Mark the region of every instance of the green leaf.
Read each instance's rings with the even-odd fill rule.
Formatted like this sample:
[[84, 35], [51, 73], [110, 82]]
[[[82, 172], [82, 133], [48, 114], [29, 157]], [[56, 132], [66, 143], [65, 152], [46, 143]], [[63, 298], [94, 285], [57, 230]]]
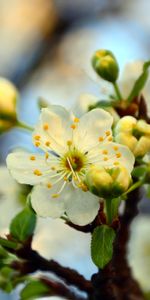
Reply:
[[89, 106], [88, 109], [89, 111], [96, 108], [105, 108], [112, 107], [112, 101], [105, 100], [102, 100], [98, 101], [98, 102], [94, 104]]
[[91, 253], [92, 259], [95, 265], [100, 268], [103, 269], [107, 263], [111, 260], [113, 253], [113, 244], [115, 237], [115, 232], [113, 229], [106, 225], [102, 225], [95, 228], [95, 229], [92, 236], [91, 247]]
[[137, 166], [139, 167], [135, 167], [132, 172], [132, 176], [138, 178], [143, 177], [146, 173], [146, 166]]
[[31, 208], [27, 206], [24, 210], [19, 213], [12, 221], [10, 225], [10, 232], [13, 237], [14, 238], [19, 241], [22, 242], [26, 241], [33, 233], [36, 225], [36, 216], [32, 209]]
[[148, 70], [148, 69], [150, 65], [150, 61], [148, 61], [144, 63], [143, 67], [143, 71], [142, 73], [137, 80], [136, 80], [134, 85], [129, 95], [127, 100], [129, 103], [132, 102], [133, 99], [137, 96], [138, 96], [141, 91], [145, 85], [148, 78], [149, 73]]
[[47, 296], [45, 295], [50, 295], [50, 289], [39, 280], [34, 280], [30, 282], [23, 288], [23, 289], [20, 294], [21, 298], [21, 300], [31, 300], [39, 298], [37, 297]]

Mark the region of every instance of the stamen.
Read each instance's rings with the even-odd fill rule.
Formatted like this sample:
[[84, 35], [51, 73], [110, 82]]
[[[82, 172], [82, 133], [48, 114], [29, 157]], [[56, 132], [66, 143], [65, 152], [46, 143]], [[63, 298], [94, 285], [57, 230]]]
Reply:
[[67, 143], [68, 146], [71, 146], [72, 145], [72, 141], [70, 140], [68, 140]]
[[108, 157], [104, 157], [103, 161], [104, 159], [104, 161], [108, 161]]
[[58, 194], [52, 194], [52, 198], [57, 198], [61, 195]]
[[33, 175], [39, 176], [43, 175], [42, 174], [40, 170], [36, 169], [35, 169], [33, 173], [35, 174]]
[[102, 153], [106, 155], [108, 154], [108, 151], [107, 150], [103, 150]]
[[119, 158], [122, 156], [120, 152], [118, 152], [117, 154], [116, 152], [116, 157]]
[[38, 142], [35, 142], [35, 146], [38, 147], [40, 146], [40, 142], [36, 141]]
[[50, 188], [48, 189], [52, 188], [52, 184], [51, 183], [47, 183], [47, 188]]
[[76, 125], [74, 124], [73, 124], [70, 126], [73, 130], [76, 129]]
[[45, 153], [45, 158], [48, 159], [49, 155], [48, 153]]
[[75, 117], [74, 120], [75, 123], [78, 123], [79, 122], [79, 118]]
[[50, 141], [46, 141], [45, 144], [48, 148], [50, 145]]
[[115, 166], [119, 165], [119, 163], [120, 162], [116, 161], [113, 163]]
[[108, 141], [112, 141], [113, 140], [111, 136], [110, 138], [109, 136]]
[[105, 141], [104, 140], [104, 139], [101, 135], [98, 140], [99, 140], [99, 142]]
[[116, 151], [118, 151], [119, 147], [117, 146], [115, 146], [112, 148]]
[[43, 126], [43, 128], [46, 132], [49, 128], [49, 126], [46, 122]]
[[31, 155], [33, 156], [30, 156], [30, 160], [34, 161], [35, 160], [36, 160], [35, 156]]
[[51, 170], [55, 171], [56, 169], [57, 168], [53, 166], [52, 165]]
[[106, 136], [110, 136], [111, 134], [111, 132], [109, 131], [107, 131], [105, 132]]
[[35, 137], [34, 135], [34, 139], [38, 141], [40, 140], [41, 136], [40, 135], [36, 135]]

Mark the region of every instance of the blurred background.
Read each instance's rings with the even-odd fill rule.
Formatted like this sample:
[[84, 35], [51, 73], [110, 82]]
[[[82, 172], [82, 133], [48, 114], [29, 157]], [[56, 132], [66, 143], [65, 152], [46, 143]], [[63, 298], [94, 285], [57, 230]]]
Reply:
[[[119, 62], [121, 71], [127, 62], [134, 60], [150, 58], [150, 20], [149, 16], [150, 4], [149, 0], [78, 0], [74, 1], [68, 0], [0, 0], [0, 77], [5, 77], [13, 82], [19, 90], [20, 94], [20, 99], [18, 105], [18, 113], [21, 120], [29, 124], [34, 125], [39, 115], [38, 100], [43, 99], [50, 103], [62, 104], [69, 108], [73, 107], [74, 103], [81, 93], [92, 93], [99, 96], [100, 90], [99, 85], [91, 79], [90, 70], [90, 58], [93, 52], [99, 48], [106, 48], [112, 50], [115, 54]], [[48, 257], [55, 256], [62, 264], [66, 264], [78, 269], [89, 279], [95, 269], [89, 258], [85, 253], [89, 253], [89, 235], [83, 235], [79, 236], [70, 228], [70, 246], [66, 253], [66, 246], [65, 237], [68, 237], [68, 229], [58, 221], [39, 220], [37, 228], [37, 237], [34, 243], [34, 247], [38, 249], [44, 255]], [[27, 149], [32, 149], [31, 137], [28, 133], [15, 129], [9, 132], [0, 136], [0, 162], [4, 166], [7, 154], [16, 147], [23, 147]], [[1, 198], [0, 203], [4, 203], [3, 199], [7, 193], [10, 194], [10, 186], [7, 179], [4, 180], [4, 168], [0, 175], [0, 182], [2, 182], [0, 189]], [[7, 218], [8, 204], [0, 208], [2, 214], [6, 213], [7, 220], [21, 208], [16, 205], [12, 210], [12, 214]], [[19, 299], [17, 295], [13, 293], [8, 296], [4, 294], [0, 295], [0, 299]], [[148, 212], [148, 204], [144, 202], [140, 209], [142, 213]], [[5, 233], [8, 226], [8, 221], [2, 224], [0, 231]], [[50, 239], [47, 237], [46, 230], [47, 227], [51, 228], [49, 232]], [[51, 240], [53, 246], [49, 252], [48, 245]], [[79, 242], [79, 238], [81, 240], [80, 249], [78, 248]]]

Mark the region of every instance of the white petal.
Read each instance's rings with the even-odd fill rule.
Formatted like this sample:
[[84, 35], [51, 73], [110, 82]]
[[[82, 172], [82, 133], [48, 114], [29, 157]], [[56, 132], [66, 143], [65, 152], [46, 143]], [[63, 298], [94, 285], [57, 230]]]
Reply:
[[[72, 131], [70, 127], [73, 121], [72, 120], [72, 115], [66, 110], [63, 107], [55, 105], [52, 105], [47, 108], [42, 109], [42, 110], [39, 123], [36, 127], [35, 131], [33, 133], [33, 140], [35, 136], [40, 136], [40, 138], [39, 143], [40, 143], [39, 147], [44, 148], [48, 150], [52, 150], [58, 154], [63, 154], [66, 150], [67, 144], [67, 140], [70, 140]], [[48, 140], [50, 142], [50, 146], [45, 146], [45, 144]], [[43, 129], [46, 124], [47, 126], [47, 130]]]
[[[95, 163], [98, 165], [106, 167], [114, 167], [114, 163], [118, 162], [122, 165], [130, 172], [132, 171], [134, 165], [135, 159], [134, 155], [133, 154], [129, 149], [129, 148], [123, 145], [111, 142], [107, 143], [103, 143], [100, 147], [97, 147], [89, 151], [88, 155], [87, 155], [93, 164]], [[106, 152], [106, 153], [104, 152], [105, 150]]]
[[33, 188], [31, 195], [31, 203], [33, 208], [38, 215], [42, 217], [48, 217], [57, 218], [61, 216], [64, 212], [64, 203], [62, 197], [56, 198], [52, 198], [52, 194], [56, 193], [58, 188], [57, 184], [54, 188], [49, 189], [41, 185], [37, 185], [37, 186]]
[[81, 94], [77, 100], [77, 101], [73, 110], [75, 114], [77, 117], [81, 117], [84, 113], [88, 112], [88, 109], [90, 105], [94, 105], [97, 101], [98, 103], [99, 98], [91, 94]]
[[96, 216], [98, 212], [99, 208], [99, 198], [93, 195], [92, 193], [88, 192], [84, 192], [80, 189], [75, 189], [71, 184], [65, 189], [64, 196], [65, 206], [65, 210], [68, 216], [72, 223], [82, 226], [83, 226], [92, 222]]
[[[44, 181], [45, 179], [45, 172], [49, 171], [50, 169], [50, 164], [47, 164], [44, 155], [34, 154], [33, 155], [29, 153], [23, 152], [15, 152], [8, 155], [6, 160], [8, 169], [9, 169], [11, 174], [19, 183], [26, 184], [34, 185]], [[41, 176], [38, 176], [34, 174], [34, 170], [38, 170], [41, 172]], [[34, 155], [35, 160], [31, 160], [30, 158], [33, 157]]]
[[109, 113], [104, 110], [97, 108], [87, 113], [82, 116], [79, 123], [77, 127], [78, 128], [74, 130], [74, 137], [73, 135], [74, 142], [77, 147], [81, 149], [88, 150], [93, 144], [93, 146], [99, 143], [99, 137], [104, 137], [104, 139], [107, 138], [106, 133], [109, 130], [111, 134], [111, 127], [113, 122], [113, 118], [112, 117]]

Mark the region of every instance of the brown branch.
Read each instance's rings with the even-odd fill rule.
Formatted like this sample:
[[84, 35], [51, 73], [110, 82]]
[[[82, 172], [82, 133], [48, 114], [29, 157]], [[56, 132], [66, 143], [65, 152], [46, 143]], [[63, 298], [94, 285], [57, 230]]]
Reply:
[[40, 281], [44, 283], [49, 289], [50, 287], [50, 296], [59, 296], [63, 298], [65, 298], [69, 300], [85, 300], [86, 298], [78, 295], [72, 291], [65, 285], [59, 282], [54, 281], [50, 279], [48, 279], [44, 277], [40, 277]]
[[98, 272], [98, 274], [93, 275], [92, 280], [94, 287], [94, 291], [93, 295], [91, 299], [98, 300], [144, 300], [143, 295], [137, 282], [133, 279], [130, 268], [129, 268], [127, 260], [127, 243], [129, 239], [130, 225], [133, 219], [138, 213], [137, 205], [140, 200], [140, 190], [136, 190], [130, 193], [128, 200], [126, 202], [126, 206], [124, 214], [120, 219], [120, 227], [117, 233], [117, 237], [114, 246], [114, 252], [113, 257], [110, 263], [102, 270]]
[[38, 270], [51, 272], [59, 277], [68, 285], [73, 285], [75, 286], [82, 291], [86, 292], [90, 294], [92, 291], [92, 286], [91, 282], [87, 280], [80, 274], [77, 271], [70, 268], [61, 266], [60, 264], [53, 260], [48, 260], [39, 255], [38, 253], [30, 248], [30, 241], [29, 243], [20, 249], [15, 251], [15, 254], [20, 258], [24, 260], [22, 261], [14, 261], [12, 264], [13, 267], [18, 270], [23, 274], [27, 274], [32, 273]]

